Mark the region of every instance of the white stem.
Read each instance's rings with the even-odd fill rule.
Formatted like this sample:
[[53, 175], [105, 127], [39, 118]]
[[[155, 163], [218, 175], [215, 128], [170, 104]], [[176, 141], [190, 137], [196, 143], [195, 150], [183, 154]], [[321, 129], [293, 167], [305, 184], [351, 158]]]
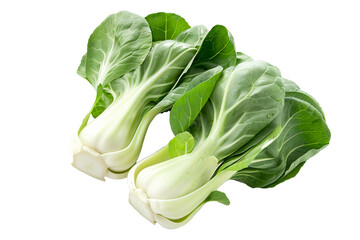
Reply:
[[106, 153], [101, 155], [109, 169], [107, 176], [111, 178], [123, 178], [127, 176], [127, 173], [130, 169], [136, 162], [140, 154], [142, 146], [148, 127], [154, 118], [158, 113], [158, 109], [152, 109], [144, 116], [141, 122], [138, 127], [136, 132], [129, 145], [125, 148], [119, 151], [112, 152]]
[[103, 181], [105, 180], [104, 178], [107, 172], [107, 167], [104, 161], [101, 157], [100, 153], [88, 147], [82, 145], [80, 139], [78, 139], [74, 148], [73, 162], [72, 165], [79, 170], [93, 177]]

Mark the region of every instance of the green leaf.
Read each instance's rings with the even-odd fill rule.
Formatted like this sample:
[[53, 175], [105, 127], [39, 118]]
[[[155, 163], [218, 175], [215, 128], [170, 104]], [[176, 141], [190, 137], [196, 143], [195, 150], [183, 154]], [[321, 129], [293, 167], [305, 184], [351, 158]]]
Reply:
[[180, 84], [168, 93], [154, 108], [156, 108], [160, 109], [161, 112], [164, 112], [170, 109], [175, 102], [184, 94], [188, 84], [190, 83], [195, 76], [197, 76], [198, 75], [190, 76], [189, 75], [185, 78], [183, 78], [181, 84]]
[[195, 119], [207, 101], [211, 94], [214, 88], [216, 83], [220, 76], [222, 71], [222, 67], [218, 66], [201, 74], [193, 79], [187, 86], [185, 90], [186, 93], [175, 103], [170, 113], [170, 122], [172, 130], [175, 134], [185, 131], [191, 124]]
[[[285, 96], [288, 98], [297, 98], [306, 101], [314, 107], [320, 112], [321, 112], [324, 118], [325, 119], [324, 115], [320, 106], [318, 102], [312, 97], [308, 94], [300, 90], [300, 88], [293, 82], [289, 80], [285, 79], [282, 78], [283, 84], [284, 84]], [[252, 147], [256, 145], [270, 134], [276, 127], [280, 125], [280, 118], [276, 118], [267, 126], [252, 139], [242, 147], [232, 154], [231, 157], [244, 153]]]
[[77, 70], [77, 74], [82, 77], [86, 79], [87, 79], [86, 76], [86, 72], [85, 68], [86, 64], [86, 54], [84, 54], [81, 60], [81, 62]]
[[[251, 147], [244, 149], [242, 153], [234, 156], [234, 154], [224, 159], [222, 165], [217, 169], [217, 173], [218, 173], [224, 170], [229, 171], [239, 171], [247, 168], [258, 155], [261, 151], [277, 139], [282, 129], [281, 126], [273, 124], [273, 123], [278, 121], [274, 121], [268, 125], [272, 127], [267, 127], [253, 138], [253, 139], [249, 141]], [[239, 149], [243, 149], [243, 147], [249, 145], [247, 144]], [[264, 138], [263, 136], [266, 132], [266, 136]]]
[[222, 66], [224, 68], [235, 65], [236, 63], [236, 54], [234, 41], [232, 36], [228, 30], [224, 26], [220, 25], [215, 25], [209, 32], [206, 36], [202, 44], [198, 54], [196, 56], [194, 62], [194, 67], [201, 67], [207, 69], [215, 67], [218, 65]]
[[319, 103], [310, 95], [305, 92], [299, 90], [297, 91], [290, 91], [286, 92], [286, 97], [299, 99], [304, 101], [310, 104], [320, 112], [323, 117], [324, 120], [325, 118], [325, 116], [323, 111]]
[[299, 89], [301, 88], [297, 85], [297, 84], [290, 80], [286, 79], [283, 78], [284, 89], [285, 89], [287, 98], [288, 97], [291, 97], [303, 100], [307, 102], [317, 109], [323, 116], [324, 120], [325, 118], [325, 116], [323, 111], [319, 103], [309, 94]]
[[300, 170], [306, 162], [307, 161], [305, 161], [301, 163], [286, 175], [284, 177], [280, 178], [276, 181], [273, 183], [266, 186], [266, 188], [269, 188], [274, 187], [279, 184], [296, 176]]
[[150, 28], [151, 28], [153, 41], [172, 40], [176, 38], [179, 34], [185, 30], [190, 28], [189, 24], [187, 23], [185, 19], [178, 15], [173, 13], [157, 12], [159, 13], [154, 13], [147, 16], [145, 18], [149, 24]]
[[112, 95], [106, 91], [105, 87], [102, 93], [102, 94], [98, 100], [98, 101], [94, 107], [91, 113], [94, 118], [98, 117], [112, 102], [114, 99]]
[[244, 54], [240, 52], [237, 52], [236, 55], [236, 65], [237, 65], [244, 62], [253, 61], [253, 59], [247, 55]]
[[223, 70], [224, 69], [220, 66], [218, 66], [203, 72], [195, 76], [187, 85], [185, 89], [185, 91], [186, 93], [197, 87], [198, 87], [198, 85], [204, 82], [208, 82], [208, 81], [216, 79], [216, 81], [218, 80]]
[[252, 162], [249, 167], [238, 172], [231, 178], [242, 182], [252, 187], [272, 187], [296, 175], [305, 162], [329, 144], [330, 138], [330, 132], [322, 115], [312, 104], [301, 99], [292, 97], [286, 97], [283, 111], [280, 117], [281, 134], [272, 143], [261, 151]]
[[[166, 40], [154, 45], [143, 64], [133, 71], [111, 82], [104, 87], [104, 94], [98, 103], [94, 111], [95, 116], [97, 116], [108, 107], [115, 97], [115, 102], [122, 95], [126, 94], [131, 91], [140, 96], [137, 101], [137, 106], [132, 111], [140, 111], [142, 116], [148, 111], [158, 107], [153, 107], [157, 104], [168, 94], [178, 80], [182, 72], [194, 55], [196, 51], [196, 49], [188, 44], [177, 42], [173, 40]], [[157, 111], [160, 113], [164, 106], [160, 104]], [[125, 99], [121, 100], [124, 104]], [[143, 87], [146, 83], [147, 87]]]
[[201, 45], [208, 32], [207, 28], [206, 27], [202, 25], [198, 25], [190, 28], [182, 32], [176, 37], [176, 41], [187, 43], [197, 48], [199, 48]]
[[253, 61], [240, 64], [235, 67], [230, 67], [224, 70], [209, 100], [202, 110], [199, 116], [189, 130], [196, 140], [206, 139], [211, 132], [211, 138], [216, 140], [213, 147], [217, 151], [213, 154], [219, 159], [223, 159], [229, 156], [244, 145], [254, 137], [274, 119], [280, 113], [283, 106], [284, 92], [282, 83], [280, 77], [280, 72], [273, 66], [265, 62], [259, 61]]
[[268, 125], [263, 129], [253, 138], [240, 148], [232, 154], [231, 155], [230, 157], [238, 156], [244, 153], [249, 150], [253, 147], [257, 145], [271, 134], [272, 134], [275, 129], [279, 126], [280, 122], [279, 118], [277, 117]]
[[80, 134], [81, 130], [86, 126], [89, 120], [91, 114], [93, 110], [101, 98], [101, 97], [103, 93], [103, 89], [102, 85], [98, 85], [97, 89], [96, 96], [95, 100], [90, 110], [83, 120], [81, 125], [78, 131], [78, 134]]
[[[194, 78], [206, 71], [218, 66], [225, 67], [236, 62], [236, 54], [234, 46], [232, 42], [232, 38], [230, 34], [225, 27], [221, 26], [215, 26], [206, 34], [205, 38], [202, 42], [196, 55], [192, 62], [190, 67], [184, 71], [183, 76], [180, 80], [178, 85], [156, 106], [163, 112], [169, 110], [176, 101], [182, 96], [186, 93], [187, 86], [192, 82]], [[185, 35], [187, 31], [192, 31], [197, 28], [195, 27], [181, 33], [178, 37], [181, 39], [183, 34]], [[205, 54], [212, 59], [205, 59], [201, 57], [197, 57], [198, 54]], [[226, 56], [225, 51], [229, 51], [232, 53]], [[211, 43], [217, 46], [217, 48], [212, 48]]]
[[118, 85], [111, 84], [112, 88], [115, 92], [120, 90], [127, 91], [129, 87], [133, 88], [137, 86], [141, 88], [142, 85], [147, 84], [145, 100], [153, 107], [155, 102], [156, 103], [160, 102], [169, 92], [177, 82], [188, 63], [192, 59], [196, 52], [195, 48], [187, 44], [178, 42], [171, 40], [166, 40], [155, 45], [145, 62], [137, 70], [127, 74], [118, 81], [113, 81]]
[[286, 93], [292, 92], [296, 92], [300, 90], [300, 87], [294, 82], [290, 80], [283, 78], [282, 80], [284, 85], [284, 89]]
[[86, 76], [95, 88], [100, 84], [105, 85], [113, 80], [118, 78], [136, 68], [143, 62], [150, 50], [152, 44], [151, 31], [146, 20], [142, 17], [126, 11], [122, 11], [116, 14], [113, 14], [106, 18], [94, 31], [90, 37], [88, 42], [86, 62]]
[[193, 149], [195, 145], [195, 143], [194, 139], [190, 133], [186, 132], [182, 132], [174, 137], [168, 144], [168, 148], [169, 156], [172, 158], [186, 154], [191, 152]]
[[230, 201], [226, 195], [226, 194], [220, 191], [214, 191], [210, 193], [208, 197], [204, 200], [204, 203], [212, 201], [216, 201], [225, 205], [229, 205], [230, 203]]

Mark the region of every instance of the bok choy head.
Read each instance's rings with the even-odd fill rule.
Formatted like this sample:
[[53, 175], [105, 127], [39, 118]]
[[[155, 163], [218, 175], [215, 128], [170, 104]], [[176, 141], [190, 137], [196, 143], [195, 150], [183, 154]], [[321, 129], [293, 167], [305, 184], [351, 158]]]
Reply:
[[[214, 200], [229, 205], [229, 201], [225, 194], [216, 190], [226, 181], [232, 179], [242, 182], [252, 187], [272, 187], [296, 175], [305, 162], [329, 143], [330, 133], [320, 106], [311, 96], [302, 91], [291, 81], [282, 78], [277, 68], [265, 62], [252, 60], [239, 52], [237, 64], [224, 70], [213, 88], [201, 88], [202, 84], [184, 94], [174, 105], [170, 115], [171, 127], [176, 136], [167, 146], [134, 166], [129, 174], [130, 202], [140, 213], [150, 221], [168, 228], [177, 228], [187, 223], [206, 202]], [[199, 106], [199, 102], [205, 102]]]
[[[170, 109], [174, 102], [195, 86], [221, 72], [223, 66], [227, 68], [227, 64], [235, 62], [236, 56], [231, 36], [223, 26], [217, 26], [209, 31], [203, 26], [190, 27], [183, 18], [174, 14], [164, 13], [151, 14], [146, 19], [128, 12], [121, 12], [111, 15], [97, 28], [91, 36], [88, 43], [88, 51], [82, 60], [77, 72], [89, 81], [96, 90], [96, 99], [91, 109], [81, 125], [75, 141], [73, 165], [80, 170], [103, 181], [105, 176], [113, 178], [122, 178], [126, 176], [128, 171], [136, 162], [141, 150], [142, 145], [148, 126], [156, 115]], [[216, 48], [207, 49], [209, 43], [216, 44]], [[154, 31], [162, 28], [164, 34]], [[89, 122], [91, 115], [93, 119]]]

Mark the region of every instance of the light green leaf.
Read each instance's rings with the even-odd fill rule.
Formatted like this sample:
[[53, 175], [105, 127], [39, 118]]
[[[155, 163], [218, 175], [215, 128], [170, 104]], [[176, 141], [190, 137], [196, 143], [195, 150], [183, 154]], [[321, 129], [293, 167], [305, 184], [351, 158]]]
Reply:
[[287, 93], [292, 92], [296, 92], [300, 90], [300, 87], [294, 82], [290, 80], [283, 78], [282, 80], [284, 85], [284, 89], [286, 92]]
[[185, 91], [186, 93], [197, 87], [198, 87], [199, 84], [203, 83], [215, 78], [217, 80], [220, 76], [223, 70], [224, 69], [220, 66], [218, 66], [211, 69], [205, 71], [195, 76], [187, 85]]
[[95, 100], [90, 110], [83, 120], [81, 125], [78, 131], [78, 134], [80, 134], [81, 130], [86, 126], [88, 122], [92, 112], [95, 107], [101, 98], [101, 97], [103, 93], [103, 89], [102, 85], [98, 85], [97, 89], [96, 96]]
[[190, 28], [189, 24], [187, 23], [185, 19], [178, 15], [173, 13], [157, 12], [159, 13], [154, 13], [147, 16], [145, 18], [149, 24], [150, 28], [151, 28], [153, 41], [172, 40], [176, 38], [179, 34], [185, 30]]
[[[178, 85], [156, 106], [163, 112], [169, 110], [172, 106], [182, 95], [186, 93], [187, 86], [192, 82], [194, 78], [206, 71], [218, 66], [225, 68], [231, 63], [231, 64], [236, 62], [236, 54], [234, 46], [231, 42], [232, 38], [224, 26], [215, 26], [208, 32], [199, 49], [194, 59], [190, 64], [189, 69], [185, 69], [183, 76], [180, 80]], [[208, 57], [211, 56], [211, 59], [205, 59], [196, 57], [199, 53], [202, 54], [206, 53]], [[233, 53], [226, 56], [224, 50], [230, 51]], [[218, 48], [213, 48], [209, 43], [213, 42]], [[230, 43], [223, 40], [226, 39], [230, 41]], [[222, 50], [217, 49], [222, 47]], [[211, 61], [214, 64], [210, 64]], [[192, 29], [186, 30], [191, 31]], [[179, 34], [179, 38], [181, 37]]]
[[193, 79], [187, 86], [185, 90], [186, 93], [175, 103], [170, 113], [170, 122], [172, 130], [175, 134], [185, 131], [191, 124], [195, 119], [207, 101], [211, 94], [214, 88], [216, 83], [220, 76], [222, 71], [222, 67], [218, 66], [201, 74]]
[[[155, 105], [158, 104], [156, 111], [161, 112], [164, 106], [159, 103], [169, 92], [174, 86], [178, 80], [182, 72], [194, 55], [196, 51], [196, 49], [188, 44], [177, 42], [173, 40], [166, 40], [154, 45], [143, 64], [135, 70], [113, 81], [104, 87], [106, 92], [110, 93], [106, 99], [99, 103], [106, 103], [100, 109], [106, 108], [108, 103], [111, 103], [111, 95], [117, 98], [130, 91], [136, 91], [133, 93], [143, 97], [139, 97], [136, 109], [135, 111], [141, 110], [143, 116], [148, 110], [155, 108]], [[147, 87], [142, 87], [146, 84]]]
[[299, 90], [297, 91], [290, 91], [286, 92], [286, 97], [299, 99], [309, 103], [310, 104], [320, 112], [324, 119], [325, 119], [325, 116], [323, 111], [319, 103], [310, 95], [305, 92]]
[[230, 203], [230, 201], [224, 192], [218, 191], [214, 191], [212, 192], [211, 192], [209, 196], [204, 200], [204, 203], [212, 201], [216, 201], [225, 205], [229, 205]]
[[206, 27], [202, 25], [198, 25], [190, 28], [182, 32], [176, 37], [176, 41], [187, 43], [197, 48], [199, 48], [201, 45], [208, 32], [207, 28]]
[[211, 138], [216, 140], [213, 147], [217, 152], [213, 154], [219, 159], [223, 159], [229, 156], [248, 142], [274, 119], [280, 113], [283, 106], [284, 94], [280, 73], [276, 68], [266, 62], [258, 61], [253, 61], [240, 64], [235, 67], [230, 67], [224, 70], [209, 100], [202, 110], [199, 116], [190, 128], [189, 132], [198, 140], [207, 138], [211, 131]]
[[273, 183], [266, 186], [266, 188], [269, 188], [274, 187], [279, 184], [294, 177], [298, 174], [300, 170], [306, 162], [305, 160], [304, 162], [303, 162], [299, 164], [286, 175], [283, 176], [285, 177], [280, 178], [276, 181]]
[[[248, 142], [251, 143], [251, 148], [246, 148], [241, 154], [237, 155], [230, 155], [229, 157], [225, 158], [222, 164], [218, 169], [217, 172], [220, 172], [224, 170], [229, 171], [239, 171], [247, 168], [263, 149], [270, 145], [274, 141], [275, 141], [280, 134], [282, 129], [280, 125], [273, 125], [273, 123], [278, 121], [274, 121], [268, 125], [272, 127], [267, 127]], [[262, 136], [266, 133], [266, 137], [262, 137]], [[243, 147], [239, 148], [243, 150]], [[260, 140], [259, 134], [261, 138]], [[245, 146], [248, 144], [244, 145]]]
[[193, 149], [195, 145], [195, 143], [194, 139], [190, 133], [186, 132], [183, 132], [177, 135], [169, 142], [168, 147], [169, 156], [172, 158], [186, 154], [191, 152]]
[[236, 59], [236, 65], [237, 65], [244, 62], [253, 61], [253, 60], [250, 56], [243, 54], [245, 53], [237, 52], [236, 55], [237, 56]]
[[330, 136], [330, 132], [322, 115], [312, 104], [301, 99], [292, 97], [286, 97], [283, 111], [280, 117], [281, 134], [277, 137], [275, 141], [261, 151], [252, 162], [249, 167], [237, 172], [231, 179], [243, 182], [252, 187], [272, 187], [296, 175], [305, 161], [316, 154], [322, 149], [329, 144]]
[[84, 55], [83, 56], [81, 60], [81, 62], [77, 70], [77, 74], [82, 77], [86, 79], [87, 79], [86, 76], [86, 72], [85, 68], [86, 64], [86, 54]]
[[194, 77], [195, 76], [189, 76], [187, 77], [182, 79], [182, 82], [165, 96], [154, 108], [158, 108], [162, 112], [168, 111], [177, 100], [184, 94], [188, 84], [191, 82]]
[[87, 50], [86, 65], [86, 76], [95, 88], [100, 84], [105, 85], [138, 67], [143, 62], [150, 50], [152, 43], [151, 36], [151, 32], [147, 22], [144, 18], [135, 14], [126, 11], [122, 11], [116, 14], [113, 14], [106, 18], [93, 32], [89, 39]]
[[107, 92], [105, 88], [104, 89], [101, 95], [93, 109], [91, 113], [94, 118], [98, 117], [112, 102], [113, 100], [113, 96], [109, 93]]
[[[284, 84], [285, 96], [288, 98], [297, 98], [306, 101], [314, 107], [320, 112], [322, 113], [323, 117], [324, 117], [322, 110], [318, 102], [312, 97], [308, 94], [300, 90], [300, 88], [293, 82], [289, 80], [285, 79], [282, 78], [283, 84]], [[256, 145], [270, 134], [276, 127], [280, 125], [280, 118], [278, 117], [275, 119], [267, 126], [252, 139], [242, 147], [232, 154], [231, 157], [235, 156], [240, 155], [248, 150], [252, 147]]]
[[198, 53], [195, 58], [193, 67], [202, 67], [208, 69], [215, 67], [219, 65], [225, 68], [236, 64], [236, 54], [234, 41], [232, 36], [228, 30], [224, 26], [220, 25], [215, 25], [209, 32], [204, 40]]

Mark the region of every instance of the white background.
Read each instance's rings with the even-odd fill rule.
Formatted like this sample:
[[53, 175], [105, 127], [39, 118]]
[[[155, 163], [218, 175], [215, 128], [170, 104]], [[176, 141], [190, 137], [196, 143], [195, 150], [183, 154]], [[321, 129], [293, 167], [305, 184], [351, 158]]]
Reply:
[[[360, 68], [359, 7], [355, 6], [356, 1], [202, 1], [156, 1], [118, 1], [3, 1], [0, 6], [0, 150], [0, 239], [190, 239], [359, 239], [360, 212], [359, 183], [360, 168], [359, 145], [359, 96]], [[87, 39], [98, 24], [110, 14], [121, 10], [128, 10], [143, 16], [158, 11], [174, 12], [184, 17], [191, 25], [204, 24], [209, 28], [216, 24], [223, 24], [231, 31], [235, 38], [237, 50], [259, 59], [267, 61], [279, 67], [284, 77], [294, 80], [304, 90], [315, 96], [322, 106], [332, 133], [331, 145], [307, 162], [297, 177], [271, 189], [253, 189], [236, 182], [227, 182], [221, 188], [232, 201], [229, 207], [214, 202], [206, 205], [186, 227], [175, 230], [168, 230], [151, 224], [137, 213], [127, 202], [128, 192], [126, 180], [108, 180], [104, 182], [91, 178], [71, 167], [72, 157], [70, 141], [91, 105], [94, 98], [94, 91], [87, 81], [77, 76], [76, 70], [82, 56], [86, 50]], [[168, 123], [168, 114], [162, 114], [155, 119], [149, 129], [141, 156], [145, 157], [165, 144], [172, 136]]]

